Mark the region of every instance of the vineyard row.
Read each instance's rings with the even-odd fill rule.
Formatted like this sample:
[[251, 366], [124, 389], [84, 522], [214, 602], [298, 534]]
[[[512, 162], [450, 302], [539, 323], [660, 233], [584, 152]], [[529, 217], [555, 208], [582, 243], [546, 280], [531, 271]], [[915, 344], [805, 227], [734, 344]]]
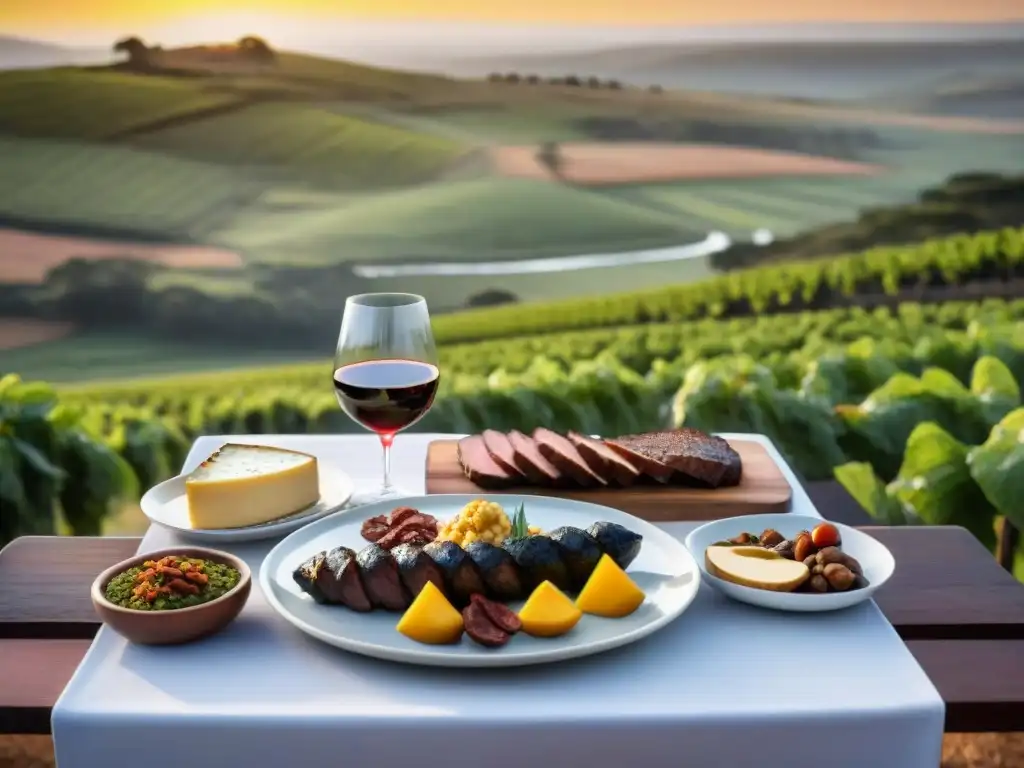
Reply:
[[726, 319], [761, 314], [826, 309], [860, 295], [895, 297], [920, 293], [930, 288], [980, 282], [1008, 282], [1024, 279], [1024, 228], [1008, 229], [930, 240], [916, 245], [873, 248], [861, 253], [747, 269], [701, 281], [641, 292], [471, 310], [435, 318], [434, 328], [438, 342], [448, 343], [494, 339], [560, 331], [689, 320], [706, 317]]
[[[654, 428], [671, 422], [675, 395], [676, 420], [711, 430], [758, 432], [771, 435], [808, 479], [828, 476], [836, 457], [815, 443], [813, 436], [835, 428], [833, 406], [860, 403], [897, 372], [918, 375], [931, 368], [945, 371], [952, 382], [971, 382], [979, 358], [999, 360], [1011, 378], [1024, 380], [1024, 325], [1018, 322], [971, 321], [965, 330], [939, 329], [887, 339], [890, 321], [881, 321], [873, 328], [866, 319], [859, 338], [849, 343], [812, 339], [797, 349], [780, 349], [753, 357], [729, 352], [695, 363], [688, 356], [656, 361], [645, 374], [627, 367], [608, 351], [570, 366], [539, 355], [520, 373], [498, 370], [487, 376], [456, 374], [449, 376], [434, 406], [417, 428], [424, 431], [473, 432], [487, 427], [529, 429], [539, 426], [601, 434], [620, 434]], [[162, 476], [179, 464], [192, 439], [199, 434], [252, 433], [335, 433], [359, 430], [340, 410], [323, 373], [315, 378], [239, 379], [234, 387], [201, 385], [111, 391], [105, 399], [77, 394], [64, 397], [67, 405], [82, 409], [91, 432], [107, 436], [122, 453], [150, 456], [148, 446], [154, 442], [165, 445], [158, 458], [132, 460], [133, 466], [143, 466], [147, 480]], [[756, 415], [778, 393], [787, 393], [784, 407], [798, 416], [799, 428], [783, 429], [791, 412]], [[753, 388], [735, 392], [708, 372], [722, 369], [739, 370], [734, 381]], [[711, 410], [695, 405], [705, 396], [717, 403]], [[681, 407], [678, 392], [692, 392]]]
[[[473, 432], [486, 427], [530, 429], [538, 425], [603, 434], [623, 433], [682, 423], [711, 431], [758, 432], [771, 438], [797, 472], [808, 480], [829, 478], [836, 467], [852, 461], [861, 465], [857, 483], [916, 483], [904, 470], [904, 448], [914, 428], [933, 423], [950, 435], [943, 445], [980, 445], [997, 432], [993, 426], [1020, 404], [1019, 380], [1024, 380], [1024, 326], [1018, 321], [970, 320], [963, 330], [933, 328], [914, 338], [885, 338], [893, 318], [871, 318], [862, 318], [862, 336], [850, 343], [819, 341], [754, 357], [729, 353], [692, 364], [685, 358], [657, 361], [645, 375], [627, 367], [606, 351], [571, 366], [540, 356], [521, 372], [497, 371], [488, 376], [454, 375], [420, 427], [426, 431]], [[5, 507], [17, 512], [0, 520], [0, 540], [25, 532], [52, 533], [52, 509], [58, 507], [74, 532], [96, 534], [115, 494], [136, 493], [177, 472], [193, 440], [198, 434], [333, 433], [357, 429], [340, 411], [329, 388], [278, 379], [231, 389], [220, 387], [139, 390], [131, 397], [111, 394], [107, 400], [55, 393], [45, 384], [19, 385], [12, 375], [0, 381], [0, 412], [7, 429], [0, 433], [0, 483]], [[985, 541], [985, 525], [969, 527]]]
[[[644, 375], [656, 365], [669, 364], [678, 370], [698, 361], [741, 352], [758, 357], [802, 349], [817, 350], [867, 337], [913, 344], [925, 338], [946, 338], [945, 331], [965, 332], [974, 324], [1004, 326], [1024, 321], [1024, 298], [1012, 301], [956, 302], [933, 305], [905, 303], [894, 309], [867, 310], [855, 308], [720, 320], [713, 319], [556, 333], [440, 347], [441, 390], [474, 388], [475, 378], [522, 373], [540, 357], [568, 370], [577, 363], [601, 357], [615, 359], [620, 366]], [[73, 401], [87, 403], [98, 401], [142, 405], [190, 399], [239, 398], [277, 388], [297, 388], [329, 392], [330, 365], [326, 360], [322, 363], [290, 365], [152, 379], [93, 384], [64, 388], [64, 393]]]

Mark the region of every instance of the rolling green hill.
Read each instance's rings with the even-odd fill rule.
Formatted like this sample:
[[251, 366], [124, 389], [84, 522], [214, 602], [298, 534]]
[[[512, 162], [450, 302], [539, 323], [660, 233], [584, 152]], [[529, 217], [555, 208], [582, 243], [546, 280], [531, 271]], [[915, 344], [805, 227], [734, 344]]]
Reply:
[[571, 253], [612, 252], [684, 243], [703, 238], [704, 232], [672, 217], [590, 191], [538, 181], [506, 179], [485, 179], [432, 185], [428, 192], [420, 188], [390, 192], [300, 213], [281, 212], [276, 217], [258, 209], [236, 217], [229, 228], [216, 233], [217, 241], [238, 246], [254, 261], [294, 266], [301, 263], [322, 264], [342, 259], [361, 262], [432, 260], [475, 261], [491, 259], [533, 258]]
[[[274, 63], [250, 63], [223, 48], [156, 51], [152, 62], [136, 65], [0, 73], [0, 226], [119, 240], [142, 239], [216, 246], [240, 252], [249, 266], [211, 283], [207, 271], [155, 273], [145, 285], [168, 334], [183, 314], [233, 317], [234, 333], [257, 317], [262, 332], [316, 345], [319, 311], [334, 316], [339, 295], [368, 290], [419, 290], [440, 310], [458, 309], [485, 292], [499, 289], [524, 301], [649, 288], [708, 275], [706, 260], [593, 268], [556, 281], [548, 274], [364, 277], [343, 265], [421, 261], [497, 261], [642, 250], [694, 243], [716, 229], [743, 243], [761, 228], [785, 239], [836, 222], [854, 222], [862, 209], [911, 201], [919, 191], [960, 170], [1022, 169], [1024, 135], [978, 135], [953, 129], [892, 123], [829, 107], [683, 91], [654, 94], [638, 88], [453, 79], [278, 51]], [[888, 171], [870, 178], [682, 179], [665, 183], [635, 183], [627, 171], [599, 191], [562, 183], [501, 177], [522, 167], [504, 161], [512, 153], [530, 165], [530, 147], [548, 141], [697, 141], [841, 156], [841, 146]], [[36, 318], [34, 301], [19, 294], [12, 306]], [[208, 333], [208, 318], [195, 322], [194, 333]], [[612, 159], [628, 170], [633, 161], [625, 154]]]
[[59, 68], [55, 69], [0, 71], [0, 132], [31, 138], [53, 137], [80, 140], [104, 139], [149, 124], [241, 102], [241, 97], [235, 93], [210, 89], [202, 80], [140, 75], [110, 70]]
[[296, 184], [319, 182], [337, 188], [349, 187], [359, 189], [415, 184], [431, 179], [467, 151], [467, 147], [455, 141], [333, 113], [313, 106], [279, 103], [251, 104], [232, 112], [133, 136], [132, 145], [218, 165], [234, 165], [259, 169], [275, 169], [276, 175], [290, 177]]
[[6, 138], [0, 135], [0, 223], [49, 231], [97, 236], [143, 237], [163, 241], [200, 242], [235, 209], [257, 198], [263, 187], [253, 176], [240, 170], [175, 157], [116, 144], [93, 144], [82, 142]]

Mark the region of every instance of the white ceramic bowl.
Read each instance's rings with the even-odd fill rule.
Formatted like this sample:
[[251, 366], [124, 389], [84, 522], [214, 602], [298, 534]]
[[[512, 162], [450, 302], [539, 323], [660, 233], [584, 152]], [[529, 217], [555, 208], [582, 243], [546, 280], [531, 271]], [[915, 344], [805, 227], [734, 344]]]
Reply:
[[685, 543], [701, 570], [704, 580], [714, 588], [733, 599], [753, 605], [778, 610], [804, 612], [832, 611], [849, 607], [869, 599], [894, 573], [895, 561], [887, 547], [869, 535], [848, 526], [833, 522], [840, 534], [842, 550], [860, 562], [869, 586], [851, 591], [821, 594], [776, 592], [733, 584], [708, 573], [705, 560], [705, 550], [717, 542], [730, 539], [746, 531], [758, 536], [765, 529], [772, 528], [788, 538], [803, 530], [810, 530], [824, 521], [820, 518], [782, 513], [744, 516], [714, 521], [698, 527], [687, 536]]

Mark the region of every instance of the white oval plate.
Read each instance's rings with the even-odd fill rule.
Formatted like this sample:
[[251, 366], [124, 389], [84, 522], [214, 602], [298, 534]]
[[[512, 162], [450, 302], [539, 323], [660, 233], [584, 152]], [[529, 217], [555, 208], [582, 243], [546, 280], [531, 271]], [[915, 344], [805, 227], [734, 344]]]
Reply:
[[353, 480], [345, 473], [321, 462], [318, 466], [320, 488], [320, 500], [303, 510], [277, 520], [249, 527], [229, 529], [194, 529], [190, 526], [185, 488], [186, 475], [179, 475], [154, 486], [141, 498], [140, 505], [143, 513], [154, 523], [193, 540], [225, 543], [251, 541], [277, 537], [290, 533], [313, 521], [338, 510], [348, 502], [354, 490]]
[[716, 542], [731, 539], [746, 531], [757, 535], [770, 527], [788, 538], [803, 530], [810, 530], [825, 521], [820, 518], [782, 513], [735, 517], [710, 522], [692, 531], [686, 538], [685, 544], [700, 568], [704, 580], [720, 592], [736, 600], [753, 605], [781, 611], [810, 612], [833, 611], [853, 606], [869, 599], [894, 574], [895, 562], [892, 554], [882, 543], [862, 532], [848, 526], [833, 522], [840, 534], [842, 550], [860, 562], [869, 586], [852, 591], [821, 594], [776, 592], [748, 587], [731, 583], [708, 573], [705, 562], [705, 550]]
[[357, 613], [340, 606], [319, 605], [302, 592], [291, 576], [296, 567], [317, 552], [344, 545], [358, 551], [368, 544], [359, 531], [365, 518], [388, 513], [397, 506], [410, 506], [444, 521], [455, 516], [466, 503], [481, 496], [440, 494], [377, 503], [344, 511], [313, 523], [288, 536], [270, 551], [259, 570], [259, 583], [269, 604], [291, 624], [315, 638], [345, 650], [377, 658], [422, 665], [453, 667], [499, 667], [548, 663], [589, 655], [632, 643], [664, 627], [684, 612], [697, 594], [700, 578], [698, 567], [682, 543], [651, 524], [617, 510], [598, 505], [550, 497], [491, 494], [482, 497], [499, 502], [510, 515], [521, 502], [530, 524], [548, 531], [565, 524], [585, 528], [598, 521], [616, 522], [644, 536], [641, 551], [627, 571], [646, 595], [645, 603], [631, 615], [617, 620], [584, 615], [574, 629], [560, 638], [533, 638], [520, 631], [503, 648], [485, 649], [464, 636], [459, 644], [433, 647], [410, 640], [395, 630], [401, 614], [382, 611]]

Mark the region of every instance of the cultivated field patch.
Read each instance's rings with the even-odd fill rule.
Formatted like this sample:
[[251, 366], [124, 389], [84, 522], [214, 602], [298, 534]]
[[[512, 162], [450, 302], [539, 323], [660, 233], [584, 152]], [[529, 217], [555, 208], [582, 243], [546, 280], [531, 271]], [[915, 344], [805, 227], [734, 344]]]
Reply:
[[0, 350], [9, 350], [32, 346], [38, 344], [66, 337], [75, 329], [71, 323], [52, 322], [28, 318], [0, 318]]
[[35, 284], [43, 282], [48, 271], [73, 258], [99, 259], [124, 258], [155, 262], [168, 267], [187, 269], [233, 269], [243, 266], [242, 258], [232, 251], [202, 246], [172, 245], [126, 242], [41, 234], [0, 229], [0, 284]]
[[794, 176], [873, 176], [886, 171], [882, 166], [793, 153], [727, 146], [661, 143], [607, 142], [603, 143], [559, 143], [557, 175], [540, 161], [538, 146], [506, 146], [493, 149], [492, 156], [496, 171], [505, 176], [536, 179], [561, 179], [582, 185], [608, 185], [698, 179]]

